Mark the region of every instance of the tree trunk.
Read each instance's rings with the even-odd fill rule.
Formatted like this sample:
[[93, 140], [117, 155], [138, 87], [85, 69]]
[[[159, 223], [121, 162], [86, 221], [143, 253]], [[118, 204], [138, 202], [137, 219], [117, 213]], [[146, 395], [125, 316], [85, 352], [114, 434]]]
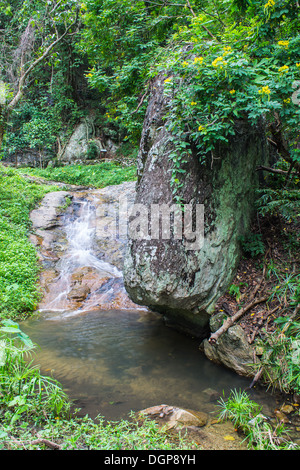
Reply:
[[1, 121], [0, 119], [0, 152], [1, 150], [3, 141], [5, 132], [5, 126]]

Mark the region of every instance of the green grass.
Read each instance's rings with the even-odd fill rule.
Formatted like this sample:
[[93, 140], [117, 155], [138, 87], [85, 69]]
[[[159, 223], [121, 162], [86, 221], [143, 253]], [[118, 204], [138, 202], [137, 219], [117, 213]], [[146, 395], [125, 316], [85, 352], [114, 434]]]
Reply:
[[119, 162], [109, 161], [93, 165], [70, 165], [62, 167], [41, 169], [24, 168], [19, 170], [20, 172], [54, 181], [68, 184], [100, 188], [111, 185], [116, 185], [128, 181], [134, 181], [136, 178], [136, 167], [132, 165], [130, 166], [122, 166]]
[[254, 450], [299, 450], [299, 446], [291, 441], [288, 436], [288, 431], [282, 423], [273, 423], [266, 418], [262, 413], [261, 407], [251, 399], [245, 391], [232, 390], [230, 396], [226, 401], [222, 399], [219, 402], [220, 408], [220, 412], [219, 416], [220, 420], [231, 420], [236, 428], [238, 428], [245, 434], [249, 449]]
[[0, 163], [0, 317], [14, 318], [33, 311], [36, 307], [39, 298], [37, 282], [39, 270], [35, 248], [28, 239], [30, 228], [30, 212], [47, 192], [55, 190], [57, 188], [28, 182], [13, 169], [4, 167]]

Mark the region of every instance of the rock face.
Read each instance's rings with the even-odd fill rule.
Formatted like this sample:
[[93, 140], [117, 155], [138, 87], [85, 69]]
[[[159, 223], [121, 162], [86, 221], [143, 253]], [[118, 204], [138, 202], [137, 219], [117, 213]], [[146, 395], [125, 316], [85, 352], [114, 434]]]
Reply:
[[58, 216], [60, 211], [59, 210], [60, 207], [63, 207], [66, 202], [67, 197], [72, 198], [69, 192], [63, 191], [53, 192], [46, 194], [43, 200], [41, 206], [31, 212], [31, 218], [33, 229], [37, 230], [41, 229], [45, 230], [50, 229], [55, 227], [59, 224], [59, 220]]
[[[216, 363], [224, 365], [230, 369], [233, 370], [240, 375], [247, 376], [253, 376], [253, 366], [251, 369], [251, 365], [253, 362], [253, 349], [248, 342], [243, 329], [238, 325], [233, 325], [222, 335], [218, 339], [217, 343], [214, 345], [210, 344], [206, 338], [203, 342], [203, 350], [207, 358]], [[211, 332], [216, 332], [222, 324], [224, 314], [220, 313], [211, 318], [210, 325]]]
[[[124, 280], [126, 289], [130, 297], [135, 303], [147, 306], [152, 309], [165, 315], [170, 323], [199, 337], [206, 337], [209, 326], [209, 319], [217, 300], [229, 286], [235, 272], [240, 257], [239, 238], [248, 228], [251, 217], [253, 202], [253, 195], [256, 184], [255, 166], [266, 160], [265, 140], [261, 130], [241, 122], [236, 124], [236, 135], [232, 138], [229, 146], [218, 148], [213, 159], [209, 155], [205, 164], [200, 165], [196, 150], [190, 157], [189, 161], [185, 164], [184, 185], [180, 190], [181, 200], [186, 204], [192, 203], [204, 206], [204, 245], [199, 249], [190, 249], [185, 240], [172, 238], [167, 239], [148, 237], [130, 237], [124, 264]], [[163, 118], [166, 113], [163, 76], [155, 80], [144, 124], [138, 160], [138, 181], [135, 203], [147, 207], [151, 214], [151, 205], [173, 204], [173, 189], [170, 182], [173, 163], [169, 157], [175, 149]]]
[[[96, 161], [100, 156], [104, 157], [108, 149], [104, 148], [102, 141], [100, 138], [94, 136], [95, 126], [93, 117], [91, 116], [76, 126], [66, 146], [58, 155], [58, 159], [63, 163], [67, 164], [79, 162], [84, 162], [89, 160], [92, 158]], [[93, 146], [93, 157], [88, 155], [89, 149]]]
[[63, 162], [71, 162], [77, 159], [81, 158], [87, 153], [88, 149], [88, 143], [91, 131], [90, 128], [89, 123], [85, 122], [82, 122], [75, 128], [73, 133], [71, 136], [69, 141], [60, 158]]

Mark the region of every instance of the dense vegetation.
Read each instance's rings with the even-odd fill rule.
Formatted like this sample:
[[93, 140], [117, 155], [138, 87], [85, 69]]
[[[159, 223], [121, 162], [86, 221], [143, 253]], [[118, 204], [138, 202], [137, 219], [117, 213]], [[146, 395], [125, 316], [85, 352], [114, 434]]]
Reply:
[[126, 181], [131, 181], [136, 179], [136, 167], [131, 165], [125, 167], [113, 161], [109, 161], [93, 165], [73, 165], [62, 167], [41, 169], [37, 168], [33, 169], [26, 168], [20, 170], [21, 173], [25, 173], [58, 182], [69, 184], [89, 187], [102, 188], [106, 186], [120, 184]]
[[6, 168], [1, 165], [0, 170], [0, 314], [2, 318], [19, 318], [23, 314], [27, 314], [35, 310], [39, 298], [37, 284], [39, 270], [36, 251], [29, 239], [30, 220], [29, 216], [30, 212], [46, 193], [56, 188], [32, 183], [30, 184], [12, 168]]
[[[259, 220], [269, 217], [278, 228], [276, 235], [284, 250], [284, 259], [268, 258], [266, 266], [271, 286], [270, 299], [277, 299], [282, 314], [276, 321], [276, 334], [262, 337], [264, 380], [287, 392], [300, 392], [299, 347], [300, 329], [299, 320], [300, 284], [298, 257], [299, 250], [300, 176], [300, 64], [299, 5], [297, 0], [176, 0], [135, 1], [131, 0], [33, 0], [0, 0], [0, 155], [4, 160], [9, 156], [17, 163], [20, 153], [31, 151], [43, 158], [47, 154], [55, 163], [54, 168], [16, 170], [0, 166], [0, 316], [6, 322], [25, 316], [34, 310], [38, 301], [38, 267], [36, 254], [28, 239], [30, 231], [29, 212], [52, 186], [31, 183], [22, 177], [25, 173], [64, 183], [100, 187], [135, 179], [135, 170], [132, 165], [124, 167], [116, 161], [84, 166], [61, 166], [55, 157], [67, 141], [75, 125], [92, 114], [101, 133], [118, 144], [129, 144], [136, 155], [153, 77], [163, 74], [168, 99], [168, 121], [175, 145], [172, 180], [175, 198], [177, 188], [184, 184], [183, 164], [196, 147], [201, 162], [213, 162], [220, 142], [225, 145], [236, 131], [236, 121], [244, 120], [263, 129], [271, 155], [270, 166], [260, 168], [264, 182], [257, 195], [257, 212]], [[11, 436], [32, 442], [37, 425], [41, 428], [40, 413], [48, 415], [39, 435], [60, 439], [66, 435], [65, 446], [99, 447], [99, 438], [109, 446], [140, 446], [144, 436], [150, 446], [167, 446], [164, 434], [154, 439], [151, 425], [139, 435], [138, 444], [132, 444], [140, 431], [126, 423], [104, 435], [105, 429], [87, 420], [77, 422], [54, 418], [67, 412], [66, 398], [55, 382], [40, 376], [36, 369], [28, 371], [23, 354], [8, 334], [14, 331], [30, 352], [32, 346], [14, 323], [3, 323], [0, 342], [0, 438], [6, 442]], [[267, 253], [264, 234], [258, 227], [241, 241], [245, 256], [258, 261]], [[231, 410], [240, 402], [254, 412], [255, 406], [236, 394], [224, 407], [223, 416], [230, 417], [247, 429], [250, 416]], [[232, 284], [228, 292], [239, 301], [242, 284]], [[125, 427], [138, 434], [125, 436]], [[47, 393], [40, 393], [45, 386]]]

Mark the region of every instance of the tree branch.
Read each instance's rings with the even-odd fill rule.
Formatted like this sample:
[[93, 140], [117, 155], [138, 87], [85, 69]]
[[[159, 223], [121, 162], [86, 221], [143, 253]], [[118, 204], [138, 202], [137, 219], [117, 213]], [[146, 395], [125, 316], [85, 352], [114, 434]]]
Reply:
[[249, 304], [243, 307], [236, 312], [233, 316], [228, 318], [220, 328], [214, 333], [212, 333], [208, 341], [212, 344], [215, 344], [220, 336], [226, 332], [239, 318], [243, 316], [244, 312], [245, 313], [257, 304], [262, 303], [268, 300], [269, 296], [264, 296], [257, 299], [252, 300]]
[[15, 96], [7, 106], [7, 110], [8, 114], [14, 109], [22, 98], [24, 86], [27, 78], [30, 74], [44, 59], [48, 57], [53, 48], [55, 48], [68, 34], [75, 24], [76, 25], [78, 20], [79, 10], [77, 9], [76, 13], [76, 17], [73, 23], [67, 27], [64, 33], [57, 39], [47, 47], [43, 54], [39, 57], [30, 65], [26, 71], [24, 71], [24, 67], [21, 67], [21, 75], [18, 86], [18, 90]]
[[[217, 39], [210, 31], [205, 25], [201, 24], [201, 26], [212, 38], [218, 42], [220, 42]], [[196, 18], [196, 15], [192, 8], [190, 3], [189, 0], [186, 0], [187, 3], [186, 3], [194, 18], [195, 16]]]
[[[275, 114], [276, 124], [274, 121], [269, 127], [272, 134], [272, 139], [267, 139], [277, 150], [280, 156], [289, 163], [294, 165], [295, 170], [300, 174], [300, 163], [296, 162], [292, 159], [291, 155], [286, 145], [284, 137], [282, 132], [280, 119], [277, 113]], [[299, 138], [298, 136], [297, 145]]]
[[260, 170], [269, 172], [277, 174], [287, 175], [288, 173], [289, 172], [279, 169], [275, 169], [263, 166], [260, 166], [256, 168], [256, 171], [258, 171]]

